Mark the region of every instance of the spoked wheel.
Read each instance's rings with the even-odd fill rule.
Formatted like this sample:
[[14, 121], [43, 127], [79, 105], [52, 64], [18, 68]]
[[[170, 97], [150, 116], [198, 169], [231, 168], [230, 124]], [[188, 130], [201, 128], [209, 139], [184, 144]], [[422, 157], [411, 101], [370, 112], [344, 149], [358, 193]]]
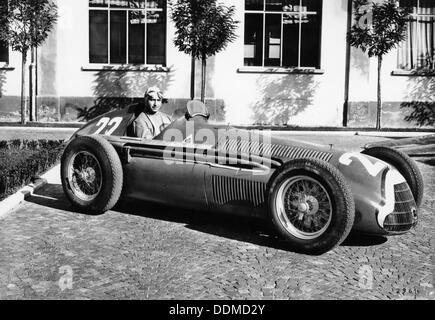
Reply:
[[353, 197], [349, 186], [340, 172], [334, 167], [328, 163], [317, 159], [296, 159], [287, 163], [276, 172], [269, 183], [269, 211], [272, 222], [279, 233], [285, 239], [297, 250], [310, 254], [320, 254], [330, 250], [341, 243], [348, 235], [353, 225], [355, 211]]
[[285, 181], [278, 190], [275, 200], [275, 205], [280, 222], [288, 232], [297, 238], [307, 240], [315, 239], [326, 231], [331, 222], [332, 216], [332, 203], [329, 194], [321, 184], [316, 180], [308, 176], [296, 176]]
[[101, 190], [102, 184], [102, 171], [99, 163], [95, 156], [88, 152], [84, 151], [79, 151], [72, 156], [68, 165], [68, 180], [70, 183], [71, 188], [74, 194], [80, 199], [87, 202], [90, 202], [96, 198]]
[[61, 176], [63, 189], [69, 200], [76, 206], [83, 211], [95, 214], [102, 213], [110, 209], [115, 205], [119, 198], [122, 190], [123, 178], [122, 166], [117, 152], [109, 142], [100, 136], [81, 136], [76, 138], [69, 143], [62, 156], [61, 163]]

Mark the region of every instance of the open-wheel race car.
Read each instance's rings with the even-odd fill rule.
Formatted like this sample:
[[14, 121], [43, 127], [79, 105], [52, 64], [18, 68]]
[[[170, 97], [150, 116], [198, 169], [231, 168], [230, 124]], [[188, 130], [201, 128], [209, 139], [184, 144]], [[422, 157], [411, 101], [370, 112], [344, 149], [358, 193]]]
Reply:
[[64, 191], [70, 201], [81, 211], [98, 214], [111, 209], [122, 196], [187, 208], [195, 208], [206, 214], [220, 212], [240, 214], [263, 218], [270, 222], [279, 235], [295, 250], [310, 254], [320, 254], [332, 249], [343, 241], [351, 230], [372, 235], [399, 235], [411, 230], [417, 223], [417, 213], [423, 197], [423, 180], [415, 162], [402, 152], [386, 147], [367, 148], [358, 153], [337, 150], [328, 146], [322, 147], [289, 139], [274, 137], [273, 133], [238, 129], [212, 123], [204, 103], [192, 100], [188, 105], [186, 115], [175, 120], [151, 141], [128, 136], [128, 129], [138, 114], [138, 105], [134, 105], [102, 115], [86, 124], [74, 134], [68, 143], [61, 159], [61, 179]]

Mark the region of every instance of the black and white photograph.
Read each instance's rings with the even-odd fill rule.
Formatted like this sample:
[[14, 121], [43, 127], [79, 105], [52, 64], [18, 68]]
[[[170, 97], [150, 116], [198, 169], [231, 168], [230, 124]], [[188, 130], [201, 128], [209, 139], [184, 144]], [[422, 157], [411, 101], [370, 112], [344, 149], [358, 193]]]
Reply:
[[155, 306], [161, 316], [169, 319], [255, 317], [267, 316], [284, 303], [306, 300], [361, 301], [435, 300], [435, 0], [0, 0], [0, 300], [130, 300], [166, 302]]

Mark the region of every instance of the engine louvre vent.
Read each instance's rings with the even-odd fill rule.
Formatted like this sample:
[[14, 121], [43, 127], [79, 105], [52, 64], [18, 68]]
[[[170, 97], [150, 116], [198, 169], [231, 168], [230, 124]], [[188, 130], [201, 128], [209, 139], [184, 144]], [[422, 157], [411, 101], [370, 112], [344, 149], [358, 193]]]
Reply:
[[238, 139], [226, 139], [226, 138], [219, 141], [218, 149], [221, 151], [227, 151], [233, 153], [239, 153], [252, 154], [269, 157], [279, 157], [291, 159], [302, 158], [313, 158], [323, 160], [329, 162], [332, 157], [332, 153], [305, 148], [263, 143], [253, 141]]
[[292, 147], [277, 145], [272, 145], [272, 155], [278, 157], [283, 157], [291, 159], [302, 158], [313, 158], [323, 160], [328, 162], [331, 158], [333, 154], [325, 152], [315, 150], [296, 147]]
[[212, 189], [213, 199], [215, 203], [223, 205], [235, 201], [246, 201], [251, 202], [255, 206], [259, 206], [265, 202], [265, 193], [266, 187], [265, 183], [244, 180], [231, 177], [219, 176], [212, 176]]

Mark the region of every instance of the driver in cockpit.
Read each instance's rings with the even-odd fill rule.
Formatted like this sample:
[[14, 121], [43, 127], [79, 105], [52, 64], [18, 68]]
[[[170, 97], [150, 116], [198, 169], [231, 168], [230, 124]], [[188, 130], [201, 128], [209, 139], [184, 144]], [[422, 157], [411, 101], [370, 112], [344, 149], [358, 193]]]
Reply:
[[157, 87], [149, 87], [145, 94], [144, 104], [139, 104], [139, 108], [138, 112], [139, 114], [130, 126], [130, 132], [129, 136], [137, 137], [150, 140], [157, 136], [167, 126], [172, 122], [171, 118], [166, 114], [159, 111], [162, 106], [164, 98], [161, 90]]

